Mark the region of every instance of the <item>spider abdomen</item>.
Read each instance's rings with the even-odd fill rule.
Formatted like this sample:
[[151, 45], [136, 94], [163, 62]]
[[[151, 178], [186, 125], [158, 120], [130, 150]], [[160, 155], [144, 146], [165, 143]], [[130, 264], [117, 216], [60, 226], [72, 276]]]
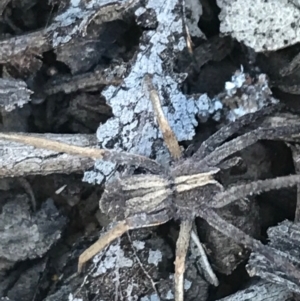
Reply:
[[172, 196], [173, 192], [172, 187], [172, 181], [166, 177], [159, 175], [146, 174], [144, 175], [135, 175], [114, 180], [107, 185], [100, 201], [100, 209], [106, 214], [117, 220], [122, 220], [129, 216], [140, 213], [150, 213], [162, 210], [171, 204]]

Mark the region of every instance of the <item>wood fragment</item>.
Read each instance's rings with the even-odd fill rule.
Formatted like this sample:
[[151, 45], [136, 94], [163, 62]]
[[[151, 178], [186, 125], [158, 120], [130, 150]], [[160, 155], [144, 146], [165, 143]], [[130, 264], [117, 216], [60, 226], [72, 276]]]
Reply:
[[7, 63], [12, 58], [17, 55], [31, 53], [42, 55], [42, 53], [50, 50], [56, 48], [61, 45], [69, 42], [78, 35], [84, 35], [90, 22], [97, 17], [98, 24], [105, 22], [112, 21], [122, 17], [122, 15], [127, 13], [130, 8], [135, 5], [137, 1], [133, 0], [120, 1], [117, 3], [112, 0], [107, 1], [97, 0], [91, 6], [89, 2], [83, 1], [79, 7], [77, 4], [70, 1], [63, 11], [59, 15], [55, 17], [52, 23], [45, 29], [39, 30], [32, 33], [22, 35], [15, 37], [5, 39], [0, 42], [0, 63], [3, 64]]
[[0, 107], [2, 107], [7, 111], [11, 111], [16, 107], [24, 107], [22, 106], [30, 101], [30, 97], [33, 92], [27, 88], [27, 86], [25, 82], [21, 80], [11, 79], [6, 79], [0, 78]]
[[30, 209], [30, 200], [26, 194], [20, 194], [14, 195], [2, 193], [2, 210], [0, 216], [0, 237], [1, 241], [0, 248], [0, 258], [15, 262], [38, 258], [44, 256], [54, 243], [58, 241], [67, 222], [67, 218], [61, 214], [54, 204], [53, 200], [49, 198], [47, 201], [42, 204], [38, 211], [34, 212]]
[[24, 54], [28, 51], [30, 53], [41, 53], [47, 51], [51, 49], [51, 44], [47, 39], [44, 31], [40, 31], [6, 39], [0, 41], [0, 64], [4, 64], [10, 61], [10, 59], [20, 54]]
[[236, 293], [224, 298], [216, 300], [219, 301], [247, 301], [251, 300], [260, 301], [287, 301], [292, 299], [293, 293], [284, 287], [273, 283], [268, 282], [264, 280], [260, 280], [257, 282], [255, 282], [249, 285], [245, 289], [241, 290]]
[[[8, 141], [0, 138], [0, 177], [17, 177], [31, 175], [46, 175], [56, 173], [64, 173], [68, 174], [74, 172], [82, 172], [94, 165], [94, 160], [87, 157], [81, 157], [69, 155], [57, 151], [46, 150], [39, 148], [36, 149], [32, 146], [19, 142], [17, 143]], [[39, 137], [44, 137], [44, 139], [54, 139], [54, 140], [77, 145], [77, 147], [82, 146], [96, 146], [96, 140], [94, 135], [88, 135], [80, 134], [74, 135], [46, 134], [41, 135], [33, 135], [32, 138], [43, 139]], [[0, 133], [3, 137], [7, 137], [8, 134]], [[25, 136], [20, 135], [21, 141]]]
[[[126, 66], [121, 65], [114, 68], [99, 69], [95, 71], [73, 76], [65, 76], [60, 78], [56, 78], [46, 83], [42, 90], [45, 95], [52, 95], [61, 92], [68, 94], [79, 90], [92, 91], [99, 89], [101, 86], [112, 85], [120, 85], [122, 82], [122, 78], [126, 70]], [[112, 74], [116, 73], [116, 77], [112, 78]]]
[[11, 0], [3, 0], [2, 2], [1, 0], [0, 7], [0, 15], [1, 17], [7, 5], [10, 1]]
[[[273, 252], [267, 253], [257, 249], [251, 255], [248, 264], [246, 268], [251, 277], [258, 276], [270, 282], [284, 287], [291, 292], [300, 293], [300, 274], [299, 270], [300, 262], [299, 258], [300, 254], [300, 225], [287, 220], [276, 226], [268, 229], [269, 247], [273, 249]], [[279, 260], [275, 260], [274, 254], [277, 254]]]
[[[300, 172], [300, 147], [298, 144], [292, 145], [293, 144], [288, 144], [292, 152], [293, 160], [296, 173], [299, 174]], [[294, 222], [299, 224], [300, 220], [300, 184], [298, 184], [297, 187], [297, 201], [296, 205]]]

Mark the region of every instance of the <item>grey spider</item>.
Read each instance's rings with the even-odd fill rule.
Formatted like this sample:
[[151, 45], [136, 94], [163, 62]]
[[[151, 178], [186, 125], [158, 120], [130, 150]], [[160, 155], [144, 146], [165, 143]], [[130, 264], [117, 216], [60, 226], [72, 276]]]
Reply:
[[[223, 127], [205, 141], [191, 158], [182, 158], [178, 142], [160, 110], [159, 99], [148, 77], [147, 82], [155, 113], [166, 143], [171, 153], [176, 160], [167, 170], [151, 159], [142, 156], [100, 149], [84, 148], [36, 137], [12, 133], [0, 133], [0, 139], [5, 139], [55, 151], [69, 153], [69, 154], [114, 161], [118, 163], [138, 166], [148, 170], [146, 174], [127, 176], [119, 179], [115, 179], [107, 184], [100, 201], [100, 209], [118, 223], [103, 235], [90, 247], [79, 256], [78, 271], [82, 270], [83, 265], [105, 247], [128, 230], [159, 225], [174, 219], [181, 222], [179, 237], [176, 246], [175, 273], [175, 301], [184, 301], [183, 285], [185, 266], [185, 260], [194, 219], [199, 216], [204, 219], [213, 227], [251, 250], [272, 254], [272, 249], [265, 246], [259, 241], [254, 239], [223, 219], [213, 209], [220, 208], [247, 196], [269, 190], [292, 186], [300, 183], [300, 175], [293, 175], [232, 186], [226, 190], [215, 178], [220, 169], [220, 164], [232, 165], [232, 160], [225, 160], [237, 152], [263, 139], [284, 140], [300, 132], [300, 123], [272, 126], [259, 127], [247, 133], [225, 142], [241, 129], [274, 112], [274, 107], [269, 107], [255, 113], [246, 115], [236, 121]], [[279, 254], [274, 254], [275, 261]], [[284, 260], [280, 257], [277, 262]]]

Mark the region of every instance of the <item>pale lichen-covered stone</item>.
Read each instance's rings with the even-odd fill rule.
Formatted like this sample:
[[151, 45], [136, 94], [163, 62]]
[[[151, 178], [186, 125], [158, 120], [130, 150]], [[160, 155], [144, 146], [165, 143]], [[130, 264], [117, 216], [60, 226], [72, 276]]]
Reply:
[[299, 26], [300, 10], [292, 1], [284, 0], [251, 0], [247, 1], [241, 0], [217, 0], [217, 4], [221, 9], [219, 16], [221, 23], [220, 28], [221, 34], [230, 35], [234, 38], [252, 48], [257, 52], [269, 51], [273, 51], [293, 45], [300, 41]]

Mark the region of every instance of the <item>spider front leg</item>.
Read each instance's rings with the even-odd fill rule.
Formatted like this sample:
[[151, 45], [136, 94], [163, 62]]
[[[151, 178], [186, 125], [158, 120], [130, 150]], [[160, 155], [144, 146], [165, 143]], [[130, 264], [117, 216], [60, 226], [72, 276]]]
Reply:
[[164, 168], [159, 164], [155, 161], [148, 158], [144, 156], [123, 152], [119, 152], [111, 150], [104, 149], [100, 149], [88, 147], [82, 147], [44, 138], [40, 135], [34, 134], [35, 135], [28, 134], [9, 132], [4, 133], [0, 133], [0, 139], [11, 141], [35, 147], [60, 153], [65, 153], [71, 155], [90, 158], [95, 159], [101, 159], [106, 161], [110, 161], [114, 162], [118, 164], [125, 164], [129, 165], [138, 166], [146, 169], [153, 173], [160, 174], [158, 173], [164, 172]]
[[276, 111], [281, 107], [278, 105], [271, 105], [273, 106], [263, 108], [253, 113], [247, 114], [239, 118], [235, 121], [228, 124], [224, 126], [212, 135], [205, 141], [201, 145], [198, 149], [193, 156], [196, 160], [201, 160], [216, 149], [220, 145], [225, 141], [244, 127], [249, 125], [264, 117], [269, 115], [275, 111]]
[[207, 165], [210, 166], [216, 166], [229, 156], [261, 140], [287, 140], [287, 138], [297, 134], [300, 132], [300, 124], [289, 125], [276, 127], [264, 128], [259, 128], [241, 136], [234, 139], [220, 146], [204, 158], [196, 165], [199, 166]]
[[171, 154], [174, 159], [179, 159], [182, 155], [180, 147], [174, 132], [173, 131], [170, 126], [164, 114], [161, 106], [161, 102], [157, 91], [154, 87], [153, 82], [152, 83], [153, 76], [149, 74], [148, 73], [145, 77], [145, 83], [147, 87], [152, 104], [154, 112], [165, 142]]
[[176, 246], [176, 250], [175, 269], [175, 300], [178, 301], [183, 301], [184, 299], [184, 282], [185, 262], [187, 253], [189, 246], [190, 239], [192, 228], [193, 223], [190, 221], [182, 221], [180, 227], [179, 236], [177, 240]]
[[[300, 129], [300, 124], [295, 124], [287, 126], [267, 127], [259, 128], [225, 143], [223, 142], [244, 127], [270, 114], [274, 111], [278, 109], [278, 105], [273, 106], [262, 109], [254, 113], [245, 115], [236, 120], [236, 121], [224, 126], [205, 141], [202, 144], [192, 157], [183, 162], [180, 167], [180, 172], [183, 174], [188, 174], [195, 173], [203, 169], [204, 166], [217, 166], [224, 160], [231, 155], [255, 143], [260, 140], [282, 140], [289, 135], [297, 134]], [[233, 161], [229, 162], [233, 164]]]
[[148, 215], [144, 213], [135, 215], [117, 223], [117, 225], [103, 235], [91, 246], [82, 253], [79, 258], [78, 263], [78, 273], [82, 272], [83, 265], [101, 251], [108, 245], [116, 239], [120, 237], [129, 230], [148, 227], [157, 226], [167, 222], [171, 219], [167, 210], [163, 210], [154, 214]]
[[246, 197], [252, 195], [257, 195], [263, 192], [266, 192], [272, 190], [277, 190], [283, 188], [291, 187], [300, 184], [300, 175], [291, 175], [289, 176], [284, 176], [272, 179], [263, 180], [259, 180], [254, 182], [239, 185], [235, 185], [222, 192], [217, 193], [213, 198], [208, 204], [209, 207], [220, 208], [225, 206], [235, 201]]

